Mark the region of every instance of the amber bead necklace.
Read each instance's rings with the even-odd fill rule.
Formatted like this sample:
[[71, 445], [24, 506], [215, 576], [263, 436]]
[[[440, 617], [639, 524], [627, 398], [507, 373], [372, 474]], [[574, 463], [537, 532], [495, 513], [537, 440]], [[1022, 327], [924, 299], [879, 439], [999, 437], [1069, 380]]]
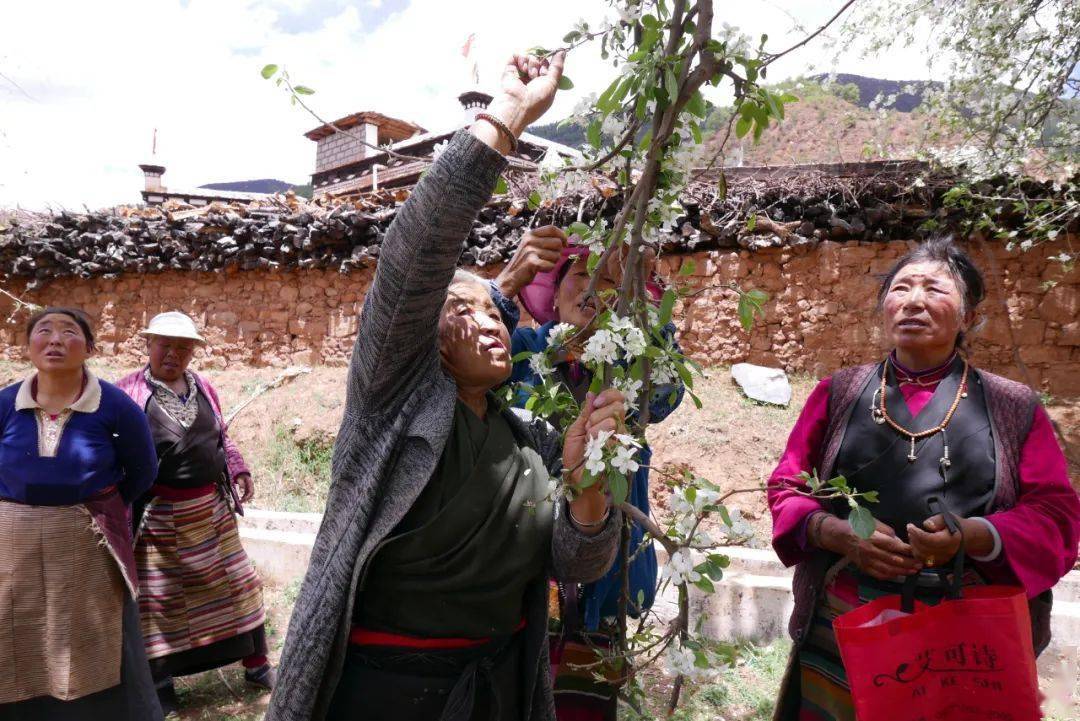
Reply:
[[[909, 437], [911, 445], [910, 451], [907, 458], [909, 462], [917, 461], [916, 447], [915, 443], [917, 439], [928, 437], [940, 432], [944, 432], [959, 405], [961, 399], [967, 397], [967, 382], [969, 370], [969, 363], [965, 357], [963, 373], [956, 395], [949, 409], [940, 423], [932, 428], [922, 431], [911, 431], [896, 422], [888, 413], [885, 398], [890, 359], [886, 358], [880, 386], [875, 393], [879, 401], [872, 404], [872, 419], [879, 425], [887, 424], [901, 434]], [[951, 464], [947, 442], [944, 446], [944, 454], [940, 461], [941, 465], [947, 469]]]

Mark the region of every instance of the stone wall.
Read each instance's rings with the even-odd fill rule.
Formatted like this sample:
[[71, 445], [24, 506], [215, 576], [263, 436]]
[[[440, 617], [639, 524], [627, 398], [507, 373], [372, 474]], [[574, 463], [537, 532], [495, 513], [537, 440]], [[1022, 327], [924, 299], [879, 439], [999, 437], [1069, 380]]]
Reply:
[[[875, 304], [878, 278], [912, 244], [895, 242], [821, 243], [814, 247], [776, 248], [757, 251], [717, 251], [664, 257], [660, 271], [670, 275], [692, 258], [695, 272], [681, 280], [695, 291], [675, 310], [682, 346], [694, 357], [707, 365], [747, 361], [823, 375], [839, 367], [879, 358], [883, 350]], [[359, 306], [374, 274], [370, 268], [346, 274], [328, 270], [240, 271], [234, 267], [219, 273], [172, 272], [152, 275], [126, 274], [117, 279], [58, 279], [39, 291], [24, 292], [21, 279], [8, 282], [9, 291], [38, 304], [68, 304], [82, 307], [97, 320], [101, 352], [135, 364], [142, 356], [143, 344], [136, 334], [157, 311], [180, 309], [195, 317], [213, 344], [200, 363], [206, 368], [241, 365], [344, 364], [351, 349]], [[1067, 249], [1064, 243], [1011, 254], [1000, 247], [972, 245], [972, 254], [988, 278], [988, 298], [980, 308], [986, 324], [970, 343], [974, 361], [983, 368], [1023, 379], [1013, 347], [1037, 387], [1058, 396], [1080, 396], [1080, 266], [1067, 274], [1049, 257]], [[737, 324], [734, 295], [721, 286], [734, 282], [768, 291], [767, 318], [746, 335]], [[1, 329], [5, 358], [23, 358], [22, 314]], [[5, 318], [13, 309], [6, 298], [0, 309]], [[480, 273], [491, 276], [498, 270], [489, 266]]]

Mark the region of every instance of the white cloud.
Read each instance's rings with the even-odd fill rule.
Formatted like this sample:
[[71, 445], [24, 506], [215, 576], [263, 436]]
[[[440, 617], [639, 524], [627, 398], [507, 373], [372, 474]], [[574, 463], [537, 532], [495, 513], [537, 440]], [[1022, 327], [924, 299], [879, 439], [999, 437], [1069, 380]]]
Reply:
[[[159, 162], [167, 166], [166, 184], [178, 187], [220, 181], [272, 177], [303, 183], [313, 167], [314, 145], [301, 134], [318, 124], [257, 73], [266, 62], [286, 66], [294, 80], [317, 89], [309, 101], [326, 119], [369, 108], [438, 128], [458, 122], [457, 95], [471, 84], [461, 47], [469, 33], [476, 33], [474, 56], [479, 66], [482, 86], [493, 90], [508, 53], [538, 44], [554, 45], [579, 16], [596, 21], [608, 7], [602, 0], [547, 0], [543, 3], [507, 0], [494, 11], [490, 2], [359, 0], [326, 4], [313, 0], [102, 0], [96, 3], [48, 1], [12, 4], [4, 10], [4, 43], [0, 50], [0, 195], [0, 205], [90, 207], [137, 201], [143, 178], [136, 164], [149, 161], [152, 131], [158, 129]], [[763, 2], [723, 6], [724, 20], [756, 34], [768, 28], [771, 47], [783, 47], [794, 39], [787, 11], [813, 28], [834, 11], [807, 0], [792, 0], [779, 5]], [[548, 118], [566, 116], [582, 94], [601, 90], [612, 71], [592, 48], [582, 48], [569, 59], [567, 69], [577, 88], [560, 96]], [[845, 61], [840, 70], [903, 79], [922, 78], [912, 58], [891, 54], [887, 62]], [[808, 59], [823, 55], [812, 47], [777, 64], [769, 79], [806, 72]], [[314, 11], [312, 28], [295, 33], [281, 27], [283, 18]]]

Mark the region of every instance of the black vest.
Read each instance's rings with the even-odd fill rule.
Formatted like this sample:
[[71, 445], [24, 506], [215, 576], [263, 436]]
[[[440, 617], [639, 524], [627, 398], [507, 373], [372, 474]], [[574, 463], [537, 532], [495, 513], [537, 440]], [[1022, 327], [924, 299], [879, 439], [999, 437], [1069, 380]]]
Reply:
[[226, 472], [226, 458], [223, 447], [220, 425], [209, 402], [203, 393], [197, 390], [199, 411], [192, 425], [186, 429], [168, 415], [152, 395], [147, 405], [147, 414], [159, 461], [157, 484], [178, 488], [191, 488], [218, 483]]
[[[974, 369], [968, 372], [967, 398], [962, 398], [946, 430], [915, 441], [916, 461], [909, 461], [911, 438], [895, 430], [889, 424], [877, 424], [870, 415], [879, 386], [884, 363], [868, 380], [853, 408], [837, 459], [835, 473], [843, 476], [859, 492], [878, 491], [878, 502], [866, 504], [874, 517], [891, 526], [902, 540], [907, 541], [906, 524], [919, 525], [939, 510], [931, 504], [932, 499], [941, 498], [949, 510], [962, 518], [988, 513], [994, 497], [996, 473], [994, 443], [983, 387]], [[912, 417], [891, 369], [886, 387], [886, 403], [889, 415], [902, 427], [917, 432], [932, 428], [942, 421], [956, 396], [963, 372], [963, 360], [957, 357], [947, 376], [941, 380], [932, 398], [916, 417]], [[946, 470], [941, 462], [948, 443], [950, 465]]]

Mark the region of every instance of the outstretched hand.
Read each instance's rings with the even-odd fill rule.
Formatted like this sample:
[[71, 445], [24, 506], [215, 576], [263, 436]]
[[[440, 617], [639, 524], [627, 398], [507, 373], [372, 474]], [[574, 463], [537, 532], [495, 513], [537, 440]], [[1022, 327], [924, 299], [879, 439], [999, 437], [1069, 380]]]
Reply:
[[[588, 393], [582, 407], [581, 414], [567, 430], [563, 448], [563, 462], [569, 485], [577, 485], [582, 478], [585, 452], [589, 439], [598, 437], [602, 432], [617, 433], [625, 428], [625, 400], [622, 393], [612, 388], [597, 395]], [[599, 532], [608, 511], [608, 501], [603, 482], [599, 481], [582, 490], [570, 504], [570, 514], [584, 533], [591, 535]]]
[[532, 55], [513, 55], [504, 68], [501, 80], [502, 93], [490, 103], [488, 111], [504, 122], [516, 137], [545, 113], [552, 105], [564, 67], [565, 53], [560, 52], [550, 57], [542, 59]]
[[551, 271], [557, 264], [568, 239], [566, 233], [555, 225], [548, 225], [526, 231], [521, 240], [512, 258], [496, 280], [497, 285], [504, 296], [512, 299], [540, 273]]
[[623, 431], [625, 416], [625, 400], [622, 392], [609, 388], [598, 395], [588, 393], [582, 405], [581, 414], [567, 429], [563, 449], [563, 466], [571, 474], [570, 478], [572, 483], [579, 481], [582, 475], [585, 450], [589, 440], [598, 436], [603, 432], [614, 433]]

